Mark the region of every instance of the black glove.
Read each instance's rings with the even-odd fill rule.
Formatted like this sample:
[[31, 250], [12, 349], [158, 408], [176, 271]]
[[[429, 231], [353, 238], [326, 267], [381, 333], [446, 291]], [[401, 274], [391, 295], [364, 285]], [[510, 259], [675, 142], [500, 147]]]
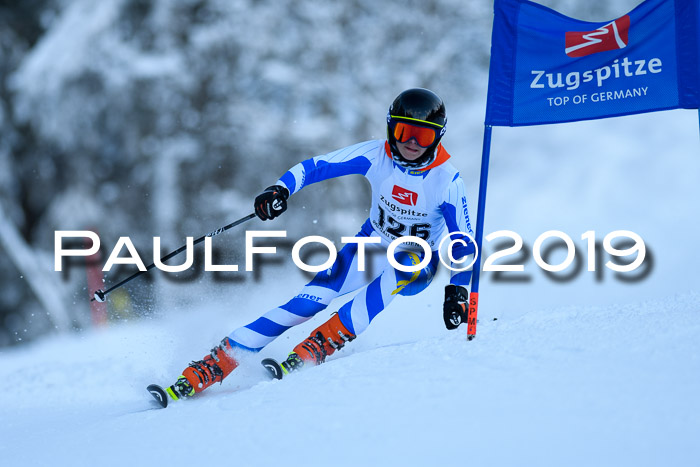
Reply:
[[458, 328], [460, 324], [467, 321], [467, 305], [469, 297], [469, 293], [465, 287], [450, 284], [445, 287], [445, 299], [443, 307], [443, 316], [445, 324], [448, 330], [450, 330]]
[[256, 197], [254, 204], [255, 214], [262, 220], [271, 220], [282, 214], [287, 208], [287, 200], [289, 197], [289, 190], [283, 186], [279, 185], [274, 185], [265, 189], [265, 191]]

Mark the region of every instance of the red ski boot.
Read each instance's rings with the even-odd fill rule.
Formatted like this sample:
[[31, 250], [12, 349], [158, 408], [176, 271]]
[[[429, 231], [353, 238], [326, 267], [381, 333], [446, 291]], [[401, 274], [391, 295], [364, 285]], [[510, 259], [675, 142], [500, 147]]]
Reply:
[[234, 358], [231, 353], [232, 348], [228, 337], [225, 337], [218, 346], [214, 347], [209, 354], [199, 361], [193, 361], [183, 372], [174, 385], [167, 388], [166, 391], [172, 399], [177, 400], [181, 398], [191, 397], [217, 382], [221, 382], [238, 366], [238, 362]]
[[346, 329], [342, 323], [338, 314], [336, 312], [330, 319], [313, 331], [309, 337], [295, 347], [292, 351], [305, 363], [309, 363], [313, 365], [317, 365], [325, 362], [325, 359], [344, 346], [346, 342], [353, 340], [356, 336]]
[[299, 370], [306, 364], [317, 365], [323, 363], [327, 357], [343, 347], [345, 343], [353, 340], [356, 336], [348, 330], [341, 322], [338, 314], [334, 314], [330, 319], [312, 332], [310, 336], [294, 348], [285, 361], [279, 363], [272, 359], [265, 359], [261, 362], [274, 378], [279, 379], [293, 371]]

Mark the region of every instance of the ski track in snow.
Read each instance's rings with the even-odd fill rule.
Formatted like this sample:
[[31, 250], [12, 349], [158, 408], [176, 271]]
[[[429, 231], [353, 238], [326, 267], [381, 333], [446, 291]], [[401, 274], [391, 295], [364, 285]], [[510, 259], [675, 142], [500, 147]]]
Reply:
[[[372, 323], [378, 335], [390, 335], [394, 340], [379, 342], [368, 331], [320, 367], [311, 368], [280, 381], [269, 381], [258, 362], [265, 354], [247, 356], [233, 375], [195, 400], [173, 403], [166, 410], [146, 410], [153, 406], [144, 387], [152, 381], [166, 385], [189, 360], [178, 354], [204, 355], [198, 344], [175, 351], [180, 341], [167, 336], [179, 332], [180, 317], [130, 324], [82, 334], [79, 340], [68, 336], [53, 337], [24, 348], [2, 351], [0, 362], [8, 386], [1, 399], [0, 457], [3, 465], [153, 465], [222, 462], [245, 466], [302, 465], [320, 461], [343, 465], [699, 465], [700, 453], [696, 440], [700, 426], [700, 353], [696, 335], [700, 334], [700, 295], [689, 293], [660, 300], [601, 307], [571, 307], [534, 311], [513, 319], [480, 318], [477, 340], [467, 342], [464, 327], [455, 332], [437, 329], [438, 309], [411, 317], [423, 335], [393, 332], [392, 316]], [[289, 345], [286, 341], [273, 352], [278, 358]], [[309, 332], [313, 324], [305, 323], [299, 335]], [[402, 312], [400, 306], [386, 314]], [[432, 296], [442, 292], [432, 287]]]

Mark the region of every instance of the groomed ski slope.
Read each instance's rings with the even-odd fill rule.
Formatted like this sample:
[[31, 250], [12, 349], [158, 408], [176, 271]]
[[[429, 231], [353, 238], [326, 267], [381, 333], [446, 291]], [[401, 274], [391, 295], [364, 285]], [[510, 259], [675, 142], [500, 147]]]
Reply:
[[[667, 296], [661, 300], [602, 307], [574, 307], [538, 310], [495, 321], [484, 313], [480, 320], [477, 339], [467, 343], [464, 328], [452, 333], [442, 328], [439, 306], [440, 287], [434, 287], [411, 301], [402, 296], [361, 336], [324, 365], [293, 375], [282, 381], [268, 381], [257, 361], [264, 356], [281, 357], [325, 315], [294, 329], [244, 364], [233, 376], [198, 399], [173, 404], [165, 410], [153, 410], [145, 386], [151, 382], [168, 383], [190, 359], [202, 357], [225, 317], [207, 307], [198, 313], [181, 314], [74, 336], [54, 337], [0, 354], [4, 386], [0, 400], [0, 457], [2, 466], [183, 465], [281, 466], [440, 465], [533, 465], [542, 466], [657, 465], [700, 466], [700, 344], [700, 294]], [[213, 325], [200, 327], [203, 337], [187, 331], [203, 320]], [[406, 324], [395, 325], [401, 312]]]

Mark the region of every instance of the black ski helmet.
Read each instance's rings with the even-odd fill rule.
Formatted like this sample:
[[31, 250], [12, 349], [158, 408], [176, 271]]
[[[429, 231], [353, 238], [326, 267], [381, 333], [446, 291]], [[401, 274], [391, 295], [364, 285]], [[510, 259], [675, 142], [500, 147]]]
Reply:
[[[422, 88], [411, 88], [398, 95], [391, 105], [387, 117], [387, 136], [393, 159], [396, 163], [406, 168], [417, 169], [426, 167], [434, 161], [436, 156], [436, 149], [445, 132], [447, 120], [445, 108], [442, 99], [433, 92]], [[426, 148], [426, 152], [418, 159], [414, 161], [408, 161], [401, 155], [396, 145], [396, 139], [394, 135], [394, 129], [397, 123], [403, 121], [415, 125], [436, 129], [436, 137], [434, 142]]]

